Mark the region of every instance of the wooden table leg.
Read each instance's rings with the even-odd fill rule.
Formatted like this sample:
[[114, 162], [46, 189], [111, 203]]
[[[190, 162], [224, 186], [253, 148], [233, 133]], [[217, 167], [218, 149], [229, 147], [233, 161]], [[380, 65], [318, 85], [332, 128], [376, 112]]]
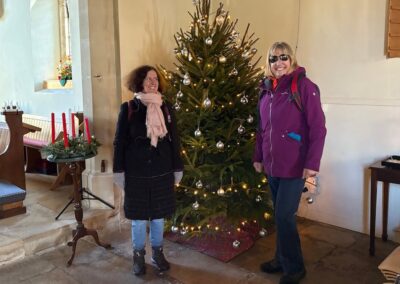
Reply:
[[67, 173], [68, 175], [69, 170], [68, 165], [66, 165], [62, 167], [61, 170], [53, 184], [51, 185], [50, 190], [52, 191], [59, 187], [61, 183], [65, 180]]
[[377, 184], [376, 173], [372, 168], [371, 173], [371, 185], [370, 206], [370, 245], [369, 252], [371, 256], [375, 256], [375, 233], [376, 213], [376, 204], [377, 188]]
[[72, 257], [68, 260], [67, 264], [69, 267], [72, 263], [75, 255], [76, 247], [78, 240], [83, 237], [87, 235], [91, 235], [94, 239], [97, 244], [107, 249], [111, 248], [111, 244], [104, 244], [99, 241], [98, 235], [96, 230], [86, 229], [82, 221], [83, 217], [83, 210], [81, 204], [81, 192], [80, 183], [77, 181], [80, 176], [80, 170], [74, 161], [73, 163], [67, 163], [68, 168], [73, 180], [74, 192], [74, 211], [77, 224], [76, 230], [73, 230], [73, 239], [70, 243], [69, 241], [67, 245], [72, 247]]
[[388, 205], [389, 187], [389, 183], [385, 182], [383, 182], [383, 194], [382, 198], [383, 202], [383, 224], [382, 239], [383, 241], [387, 241], [388, 237], [387, 232], [388, 214]]

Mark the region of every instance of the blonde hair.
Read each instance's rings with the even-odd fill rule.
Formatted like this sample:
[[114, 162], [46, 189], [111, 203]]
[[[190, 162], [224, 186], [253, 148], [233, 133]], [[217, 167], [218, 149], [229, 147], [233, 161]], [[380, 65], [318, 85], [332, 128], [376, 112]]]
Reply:
[[289, 56], [290, 62], [291, 64], [290, 69], [290, 73], [298, 67], [297, 61], [292, 49], [288, 43], [284, 42], [275, 42], [270, 48], [268, 52], [266, 60], [265, 75], [268, 76], [273, 76], [271, 69], [271, 67], [269, 61], [269, 57], [274, 55], [275, 50], [281, 50], [283, 54], [285, 54]]

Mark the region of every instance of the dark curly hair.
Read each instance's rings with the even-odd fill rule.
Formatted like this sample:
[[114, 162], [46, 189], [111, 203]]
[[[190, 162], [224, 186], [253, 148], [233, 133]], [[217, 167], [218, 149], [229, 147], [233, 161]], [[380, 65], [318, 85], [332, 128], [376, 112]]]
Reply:
[[146, 77], [148, 72], [152, 70], [156, 72], [159, 82], [158, 90], [161, 94], [163, 91], [163, 85], [162, 78], [156, 68], [148, 65], [142, 65], [131, 71], [127, 78], [127, 82], [126, 85], [129, 90], [135, 93], [143, 91], [144, 87], [143, 88], [143, 83]]

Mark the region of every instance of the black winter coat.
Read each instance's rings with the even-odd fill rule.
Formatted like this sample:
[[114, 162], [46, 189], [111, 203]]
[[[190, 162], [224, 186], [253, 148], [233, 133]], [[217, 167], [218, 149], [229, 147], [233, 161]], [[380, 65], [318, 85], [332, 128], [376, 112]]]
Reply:
[[159, 140], [156, 147], [150, 146], [150, 140], [147, 136], [147, 129], [145, 124], [147, 107], [140, 100], [134, 99], [121, 105], [114, 142], [114, 155], [113, 172], [125, 172], [125, 193], [124, 208], [126, 217], [133, 220], [142, 220], [155, 219], [167, 217], [173, 214], [175, 210], [174, 177], [172, 172], [183, 171], [183, 163], [180, 154], [180, 142], [177, 130], [175, 117], [170, 103], [165, 103], [161, 106], [168, 132], [166, 136]]

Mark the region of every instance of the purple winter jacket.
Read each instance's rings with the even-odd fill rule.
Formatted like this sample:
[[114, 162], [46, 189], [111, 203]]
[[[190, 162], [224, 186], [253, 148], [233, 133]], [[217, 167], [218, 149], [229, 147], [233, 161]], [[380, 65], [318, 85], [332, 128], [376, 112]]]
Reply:
[[298, 67], [295, 71], [280, 78], [277, 86], [274, 90], [262, 82], [259, 105], [259, 116], [260, 118], [258, 130], [256, 136], [256, 143], [252, 161], [262, 163], [266, 174], [273, 177], [290, 178], [302, 178], [304, 168], [319, 171], [326, 133], [325, 118], [321, 105], [319, 87], [306, 77], [304, 77], [298, 80], [298, 89], [303, 107], [304, 111], [302, 112], [297, 108], [296, 104], [291, 98], [291, 81], [295, 73], [305, 74], [306, 70], [302, 67]]

